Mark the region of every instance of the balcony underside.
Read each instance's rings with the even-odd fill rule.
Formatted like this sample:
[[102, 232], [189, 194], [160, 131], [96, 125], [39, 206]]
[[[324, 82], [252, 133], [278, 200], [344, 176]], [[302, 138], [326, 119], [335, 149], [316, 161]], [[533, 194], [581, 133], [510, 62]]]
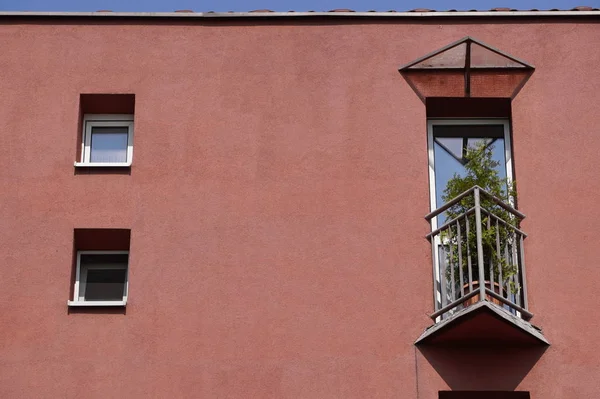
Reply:
[[458, 311], [449, 317], [429, 327], [416, 341], [415, 345], [453, 345], [460, 346], [495, 345], [505, 346], [524, 345], [550, 345], [542, 334], [540, 330], [524, 320], [508, 312], [499, 306], [487, 300], [483, 300], [462, 310]]

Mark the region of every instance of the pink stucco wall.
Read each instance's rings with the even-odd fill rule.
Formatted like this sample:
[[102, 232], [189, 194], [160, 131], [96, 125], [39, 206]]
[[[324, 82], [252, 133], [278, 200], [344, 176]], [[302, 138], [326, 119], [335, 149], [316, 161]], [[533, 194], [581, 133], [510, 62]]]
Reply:
[[[524, 23], [508, 20], [369, 22], [344, 21], [304, 24], [283, 20], [263, 22], [164, 23], [124, 21], [110, 24], [72, 20], [44, 23], [33, 20], [2, 20], [0, 63], [0, 304], [0, 398], [165, 398], [401, 398], [436, 399], [439, 389], [514, 389], [530, 391], [533, 399], [596, 399], [600, 391], [600, 324], [595, 314], [600, 305], [598, 225], [600, 122], [600, 28], [595, 21], [534, 20]], [[430, 247], [424, 236], [430, 228], [423, 217], [429, 210], [425, 107], [398, 73], [396, 67], [468, 35], [534, 64], [536, 72], [512, 104], [513, 146], [520, 208], [528, 217], [525, 222], [530, 309], [552, 345], [543, 355], [531, 353], [529, 368], [506, 362], [506, 352], [490, 352], [486, 367], [475, 367], [476, 353], [427, 356], [412, 345], [429, 323], [432, 309]], [[131, 228], [129, 301], [125, 312], [68, 312], [74, 228]], [[130, 174], [74, 174], [81, 93], [135, 93], [135, 128], [133, 164]], [[450, 371], [453, 360], [463, 364], [463, 374]], [[495, 366], [503, 378], [489, 377]]]

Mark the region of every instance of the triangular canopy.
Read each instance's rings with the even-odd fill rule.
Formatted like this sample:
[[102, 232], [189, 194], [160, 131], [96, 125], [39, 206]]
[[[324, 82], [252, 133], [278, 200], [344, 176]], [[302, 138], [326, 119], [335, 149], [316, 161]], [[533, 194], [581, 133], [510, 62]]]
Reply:
[[534, 70], [534, 66], [470, 37], [466, 37], [460, 40], [415, 60], [401, 67], [399, 71], [422, 99], [429, 97], [495, 97], [514, 98]]
[[490, 46], [470, 37], [466, 37], [462, 39], [424, 56], [400, 68], [401, 72], [408, 69], [450, 69], [455, 68], [459, 69], [472, 68], [520, 68], [533, 69], [534, 67], [527, 63]]

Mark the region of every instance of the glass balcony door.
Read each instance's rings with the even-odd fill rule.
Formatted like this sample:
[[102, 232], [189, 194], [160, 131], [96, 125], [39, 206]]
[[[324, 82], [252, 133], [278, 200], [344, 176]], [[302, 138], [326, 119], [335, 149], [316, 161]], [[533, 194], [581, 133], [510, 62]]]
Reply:
[[[449, 180], [455, 175], [464, 176], [466, 172], [465, 167], [468, 161], [466, 157], [468, 149], [483, 144], [492, 148], [492, 159], [497, 162], [497, 170], [500, 177], [512, 182], [513, 176], [510, 137], [509, 120], [498, 119], [437, 120], [433, 119], [428, 121], [428, 145], [430, 188], [430, 205], [432, 211], [444, 205], [444, 190]], [[443, 277], [447, 266], [446, 261], [447, 243], [442, 242], [440, 235], [436, 235], [432, 243], [434, 247], [432, 254], [434, 258], [435, 282], [435, 289], [434, 296], [437, 308], [443, 303], [448, 303], [452, 298], [446, 298], [442, 302], [442, 296], [448, 295], [447, 282]], [[431, 220], [432, 231], [443, 225], [447, 219], [443, 213]]]

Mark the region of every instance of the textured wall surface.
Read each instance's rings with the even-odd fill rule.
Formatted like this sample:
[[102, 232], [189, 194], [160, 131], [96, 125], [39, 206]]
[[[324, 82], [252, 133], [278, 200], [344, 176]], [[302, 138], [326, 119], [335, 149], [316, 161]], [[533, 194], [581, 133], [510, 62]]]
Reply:
[[[0, 398], [200, 398], [402, 398], [437, 399], [438, 390], [466, 389], [530, 390], [533, 399], [595, 399], [600, 391], [600, 322], [593, 312], [600, 308], [598, 224], [600, 121], [600, 30], [597, 23], [541, 20], [520, 24], [501, 20], [426, 23], [377, 21], [304, 24], [287, 21], [221, 23], [87, 23], [77, 20], [48, 23], [4, 20], [0, 27], [0, 186]], [[485, 367], [473, 366], [474, 353], [422, 354], [412, 343], [430, 323], [432, 309], [430, 245], [426, 239], [429, 201], [425, 107], [396, 70], [398, 66], [468, 35], [534, 64], [536, 71], [512, 104], [513, 148], [520, 209], [528, 216], [525, 222], [530, 309], [552, 345], [543, 355], [531, 354], [529, 368], [505, 361], [509, 352], [491, 353]], [[131, 228], [129, 301], [125, 312], [68, 312], [75, 228]], [[130, 174], [75, 173], [81, 93], [135, 93], [134, 162]], [[453, 372], [452, 361], [463, 364], [462, 373]]]

